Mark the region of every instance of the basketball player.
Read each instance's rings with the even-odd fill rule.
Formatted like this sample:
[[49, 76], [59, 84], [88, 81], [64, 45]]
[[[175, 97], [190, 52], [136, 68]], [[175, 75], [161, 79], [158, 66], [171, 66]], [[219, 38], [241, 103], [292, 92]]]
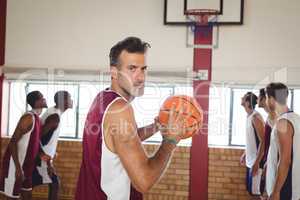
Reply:
[[266, 188], [269, 196], [269, 200], [299, 200], [300, 198], [300, 157], [300, 116], [289, 109], [287, 105], [288, 91], [287, 86], [281, 83], [270, 83], [266, 88], [267, 104], [271, 111], [275, 112], [278, 116], [274, 127], [271, 136], [270, 146], [267, 161], [267, 173]]
[[274, 125], [276, 118], [276, 113], [270, 110], [266, 104], [266, 99], [265, 88], [261, 88], [259, 91], [258, 104], [259, 107], [264, 109], [267, 114], [268, 114], [265, 125], [265, 147], [264, 156], [263, 160], [265, 164], [266, 161], [267, 159], [268, 149], [269, 151], [270, 140], [272, 129], [272, 128]]
[[49, 189], [48, 194], [48, 200], [58, 200], [59, 184], [59, 179], [56, 174], [53, 165], [53, 160], [55, 156], [59, 135], [61, 123], [60, 122], [61, 115], [68, 109], [73, 107], [73, 102], [70, 94], [66, 91], [57, 91], [54, 97], [55, 106], [50, 108], [43, 114], [41, 119], [43, 127], [42, 129], [41, 146], [41, 156], [37, 158], [36, 163], [35, 169], [33, 173], [33, 186], [36, 186], [44, 184], [48, 184]]
[[[171, 111], [169, 116], [169, 127], [164, 131], [162, 144], [157, 152], [152, 156], [148, 156], [143, 148], [142, 141], [151, 136], [159, 130], [159, 124], [155, 123], [143, 128], [137, 128], [135, 119], [133, 109], [130, 103], [135, 97], [142, 96], [144, 92], [144, 87], [147, 68], [146, 59], [146, 54], [149, 44], [142, 41], [138, 38], [134, 37], [130, 37], [119, 42], [111, 48], [110, 56], [111, 87], [98, 94], [93, 103], [87, 116], [83, 138], [83, 159], [80, 171], [75, 200], [135, 200], [142, 199], [142, 194], [148, 191], [159, 179], [162, 175], [180, 139], [180, 135], [183, 134], [183, 124], [184, 119], [173, 111]], [[177, 124], [176, 128], [170, 126]]]
[[264, 122], [262, 117], [255, 109], [257, 102], [257, 97], [253, 92], [248, 92], [242, 97], [241, 104], [244, 108], [247, 114], [246, 131], [246, 148], [244, 153], [241, 158], [241, 164], [246, 165], [247, 171], [246, 177], [247, 183], [247, 190], [249, 194], [253, 196], [253, 199], [260, 199], [261, 192], [262, 189], [260, 184], [263, 165], [261, 162], [263, 158], [264, 154], [264, 147], [265, 143], [264, 138]]
[[[265, 184], [266, 179], [265, 174], [266, 176], [266, 164], [268, 153], [269, 148], [270, 144], [270, 140], [271, 136], [272, 128], [274, 125], [276, 118], [276, 113], [270, 110], [266, 104], [266, 99], [265, 88], [261, 88], [259, 91], [258, 104], [259, 107], [264, 109], [267, 114], [268, 114], [265, 125], [265, 145], [263, 161], [264, 165], [262, 176], [261, 187], [264, 188], [266, 188], [265, 187], [266, 183]], [[266, 194], [263, 194], [263, 198], [261, 199], [267, 199]], [[265, 193], [265, 189], [264, 190]]]
[[32, 181], [32, 173], [34, 169], [34, 161], [39, 152], [41, 131], [41, 123], [39, 117], [42, 111], [42, 109], [47, 107], [46, 102], [42, 94], [38, 91], [33, 91], [28, 94], [26, 98], [27, 102], [32, 108], [32, 110], [27, 112], [23, 115], [19, 121], [11, 139], [5, 153], [3, 160], [3, 166], [0, 179], [0, 192], [7, 196], [9, 200], [10, 199], [17, 199], [21, 196], [23, 200], [31, 199]]

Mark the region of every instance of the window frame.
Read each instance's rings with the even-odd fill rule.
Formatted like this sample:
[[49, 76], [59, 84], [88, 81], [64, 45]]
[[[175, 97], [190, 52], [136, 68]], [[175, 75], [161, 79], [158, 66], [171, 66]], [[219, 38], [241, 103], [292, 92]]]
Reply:
[[[74, 86], [74, 91], [78, 92], [77, 93], [77, 104], [75, 107], [75, 128], [74, 136], [59, 136], [59, 138], [66, 139], [80, 139], [82, 138], [78, 138], [78, 131], [79, 122], [78, 124], [79, 106], [79, 100], [78, 102], [79, 95], [78, 90], [80, 86], [80, 83], [75, 81], [59, 81], [54, 83], [49, 81], [50, 82], [44, 81], [35, 81], [31, 80], [26, 82], [26, 85], [25, 89], [27, 90], [26, 93], [27, 95], [28, 93], [28, 89], [30, 85], [55, 85], [53, 86], [62, 85]], [[26, 104], [26, 111], [28, 111], [28, 104]]]
[[[28, 92], [29, 85], [55, 85], [53, 86], [60, 85], [69, 85], [74, 86], [74, 90], [77, 95], [76, 98], [77, 105], [72, 109], [75, 109], [75, 133], [70, 136], [61, 136], [58, 138], [63, 139], [78, 140], [82, 140], [79, 133], [80, 106], [79, 105], [82, 100], [80, 95], [81, 83], [95, 85], [99, 84], [105, 86], [111, 82], [105, 80], [89, 82], [87, 81], [64, 80], [60, 80], [54, 83], [54, 82], [42, 80], [24, 80], [25, 84], [25, 92]], [[256, 87], [254, 88], [249, 85], [229, 85], [227, 86], [223, 84], [217, 84], [211, 83], [216, 87], [221, 88], [226, 86], [230, 91], [229, 115], [229, 124], [228, 131], [226, 131], [228, 135], [228, 141], [226, 145], [210, 144], [208, 146], [215, 146], [238, 147], [243, 147], [246, 145], [233, 144], [233, 129], [234, 107], [234, 89], [243, 89], [251, 91], [258, 90]], [[16, 79], [6, 79], [8, 86], [8, 113], [6, 114], [7, 118], [6, 132], [5, 136], [11, 137], [10, 136], [9, 132], [10, 128], [9, 120], [11, 116], [9, 108], [10, 108], [12, 99], [12, 84], [19, 81]], [[177, 83], [173, 84], [167, 83], [155, 83], [153, 86], [153, 82], [150, 81], [145, 87], [157, 87], [157, 84], [161, 84], [158, 86], [161, 88], [171, 88], [171, 95], [176, 95], [176, 86], [180, 85], [180, 87], [193, 87], [191, 83]], [[295, 90], [300, 90], [300, 87], [294, 87], [290, 86], [289, 91], [290, 100], [289, 107], [292, 111], [294, 108], [294, 100]], [[142, 143], [151, 144], [158, 144], [162, 141], [155, 139], [146, 141]], [[183, 146], [191, 146], [191, 144], [184, 143]], [[28, 111], [28, 106], [26, 103], [26, 111]]]
[[[238, 87], [234, 86], [236, 87], [229, 87], [231, 91], [230, 94], [230, 115], [229, 120], [230, 118], [229, 125], [229, 136], [228, 145], [225, 146], [234, 147], [245, 147], [245, 145], [240, 144], [234, 144], [232, 143], [233, 129], [233, 121], [234, 99], [234, 89], [246, 89], [253, 90], [253, 88], [245, 86]], [[289, 88], [289, 95], [291, 98], [290, 105], [287, 106], [292, 110], [293, 110], [294, 106], [294, 90], [297, 88]], [[212, 145], [215, 146], [222, 146], [220, 145]]]

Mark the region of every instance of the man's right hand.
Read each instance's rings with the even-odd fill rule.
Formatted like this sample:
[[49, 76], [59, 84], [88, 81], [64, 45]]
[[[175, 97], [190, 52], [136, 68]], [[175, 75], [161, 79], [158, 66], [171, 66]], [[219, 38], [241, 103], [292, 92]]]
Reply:
[[243, 167], [244, 166], [246, 165], [245, 156], [246, 158], [245, 153], [243, 153], [243, 154], [240, 158], [240, 163]]
[[186, 126], [186, 121], [189, 116], [185, 116], [183, 115], [184, 111], [184, 108], [183, 108], [178, 112], [175, 111], [175, 105], [173, 105], [172, 108], [169, 113], [169, 117], [168, 124], [166, 125], [161, 125], [160, 131], [164, 139], [170, 139], [175, 141], [178, 143], [187, 130]]
[[265, 177], [266, 177], [267, 166], [267, 162], [265, 162], [263, 169], [262, 176]]
[[52, 164], [53, 163], [49, 164], [48, 164], [47, 168], [47, 172], [50, 177], [51, 177], [55, 174], [55, 170]]
[[46, 162], [50, 161], [52, 159], [51, 156], [48, 155], [43, 152], [40, 152], [40, 159]]
[[25, 178], [24, 176], [23, 169], [22, 170], [21, 166], [16, 166], [15, 177], [16, 181], [19, 182], [23, 182]]

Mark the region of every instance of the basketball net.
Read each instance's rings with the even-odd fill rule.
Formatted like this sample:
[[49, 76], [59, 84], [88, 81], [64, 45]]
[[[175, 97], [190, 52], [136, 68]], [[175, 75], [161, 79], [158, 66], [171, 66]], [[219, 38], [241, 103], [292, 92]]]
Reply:
[[187, 17], [189, 21], [194, 22], [196, 25], [201, 26], [206, 26], [217, 22], [218, 12], [218, 10], [208, 9], [188, 9], [190, 10], [186, 10], [184, 13]]
[[[219, 47], [218, 46], [218, 44], [219, 32], [217, 24], [218, 20], [218, 10], [208, 9], [189, 9], [184, 12], [185, 16], [186, 14], [187, 19], [190, 23], [188, 27], [187, 34], [187, 47], [198, 48], [205, 48], [210, 49]], [[193, 42], [189, 40], [190, 35], [189, 30], [195, 35], [196, 27], [200, 27], [202, 26], [213, 26], [211, 27], [217, 26], [215, 32], [214, 37], [213, 37], [215, 40], [213, 45], [197, 45], [193, 44]]]

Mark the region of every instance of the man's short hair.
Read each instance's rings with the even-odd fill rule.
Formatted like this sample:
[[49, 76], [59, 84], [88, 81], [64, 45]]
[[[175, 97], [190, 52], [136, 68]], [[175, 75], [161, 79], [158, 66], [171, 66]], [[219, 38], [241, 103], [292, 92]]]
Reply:
[[26, 101], [34, 110], [35, 106], [36, 101], [40, 99], [41, 95], [40, 91], [33, 91], [29, 93], [28, 93], [26, 97]]
[[55, 93], [54, 97], [54, 101], [56, 105], [60, 105], [64, 104], [64, 102], [70, 95], [71, 94], [67, 91], [59, 91]]
[[256, 95], [255, 94], [251, 92], [247, 92], [245, 96], [245, 101], [248, 102], [249, 102], [250, 106], [251, 109], [255, 109], [255, 107], [257, 104], [257, 99], [258, 99]]
[[144, 42], [140, 39], [136, 37], [128, 37], [114, 45], [111, 49], [110, 52], [109, 56], [110, 60], [110, 66], [118, 66], [119, 62], [119, 57], [122, 51], [125, 50], [129, 53], [140, 53], [144, 54], [150, 46], [148, 43]]
[[266, 98], [265, 88], [261, 88], [259, 91], [259, 97], [264, 98]]
[[288, 94], [289, 94], [288, 88], [285, 84], [278, 82], [275, 82], [268, 84], [266, 88], [266, 93], [268, 97], [272, 97], [276, 100], [275, 101], [282, 105], [286, 105], [287, 103]]

